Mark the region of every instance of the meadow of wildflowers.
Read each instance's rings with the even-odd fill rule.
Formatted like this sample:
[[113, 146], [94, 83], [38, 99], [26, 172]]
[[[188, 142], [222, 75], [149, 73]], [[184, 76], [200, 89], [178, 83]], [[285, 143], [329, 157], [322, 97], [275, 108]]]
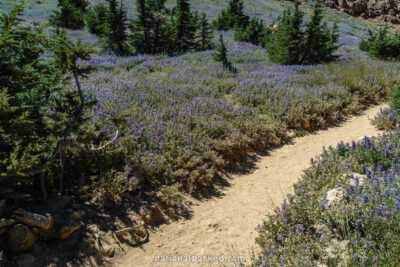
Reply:
[[[184, 190], [192, 191], [200, 187], [211, 185], [216, 174], [230, 164], [253, 152], [267, 149], [280, 144], [287, 139], [289, 131], [297, 133], [323, 128], [382, 100], [395, 84], [399, 68], [398, 64], [369, 59], [357, 50], [364, 28], [353, 21], [332, 13], [330, 22], [338, 22], [341, 38], [340, 62], [314, 66], [281, 66], [270, 63], [265, 49], [251, 44], [233, 42], [231, 33], [226, 33], [230, 59], [239, 72], [235, 75], [225, 71], [213, 60], [212, 51], [192, 53], [174, 57], [139, 55], [119, 57], [102, 50], [97, 37], [84, 31], [69, 31], [70, 35], [79, 38], [98, 50], [90, 61], [80, 63], [96, 66], [98, 70], [81, 83], [87, 97], [98, 102], [86, 114], [90, 119], [90, 126], [100, 135], [111, 136], [118, 128], [121, 136], [114, 149], [114, 159], [107, 160], [107, 155], [94, 156], [81, 168], [76, 168], [71, 159], [71, 172], [91, 171], [90, 175], [110, 179], [115, 176], [104, 170], [109, 168], [118, 175], [133, 177], [137, 184], [144, 184], [153, 186], [178, 183]], [[273, 1], [258, 0], [246, 2], [247, 12], [264, 19], [269, 24], [285, 7]], [[25, 16], [28, 23], [33, 21], [45, 23], [56, 6], [56, 0], [29, 1]], [[224, 1], [208, 2], [204, 0], [192, 2], [194, 9], [207, 11], [213, 19], [224, 6]], [[129, 16], [134, 18], [134, 1], [125, 1]], [[5, 1], [0, 4], [0, 10], [7, 10], [13, 3]]]

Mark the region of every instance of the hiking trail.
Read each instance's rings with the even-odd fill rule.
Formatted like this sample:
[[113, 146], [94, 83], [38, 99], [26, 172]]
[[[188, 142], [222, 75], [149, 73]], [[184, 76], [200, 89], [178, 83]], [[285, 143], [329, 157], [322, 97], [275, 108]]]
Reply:
[[[140, 247], [126, 248], [127, 252], [124, 256], [114, 262], [114, 266], [134, 267], [139, 266], [191, 266], [193, 263], [183, 262], [154, 262], [155, 256], [183, 256], [187, 255], [200, 256], [214, 255], [235, 256], [242, 255], [246, 257], [246, 264], [251, 263], [251, 251], [259, 252], [259, 248], [255, 241], [257, 234], [255, 228], [284, 201], [286, 195], [292, 191], [292, 186], [300, 179], [303, 172], [310, 164], [310, 158], [322, 153], [322, 147], [336, 146], [340, 141], [349, 142], [360, 139], [365, 136], [375, 136], [382, 132], [376, 130], [371, 124], [369, 118], [373, 118], [387, 104], [382, 104], [368, 109], [358, 116], [349, 117], [346, 121], [337, 126], [315, 132], [306, 136], [295, 138], [292, 143], [270, 151], [267, 156], [259, 156], [252, 169], [244, 174], [233, 174], [226, 178], [231, 185], [221, 188], [221, 197], [214, 197], [210, 199], [198, 200], [191, 198], [193, 215], [191, 219], [178, 221], [163, 225], [150, 232], [149, 242]], [[233, 263], [210, 262], [195, 263], [193, 266], [232, 266]]]

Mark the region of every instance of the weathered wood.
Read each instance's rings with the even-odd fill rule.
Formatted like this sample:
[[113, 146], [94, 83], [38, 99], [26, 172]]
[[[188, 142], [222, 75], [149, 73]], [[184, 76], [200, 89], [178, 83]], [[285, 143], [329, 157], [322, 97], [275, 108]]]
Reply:
[[130, 227], [115, 231], [116, 236], [120, 236], [128, 232], [134, 231], [141, 227], [143, 227], [146, 225], [144, 224], [140, 225], [138, 225], [136, 226]]
[[54, 222], [53, 218], [48, 212], [45, 216], [27, 211], [22, 209], [17, 209], [12, 216], [12, 218], [20, 222], [31, 226], [38, 227], [44, 230], [49, 230], [52, 226], [53, 228]]

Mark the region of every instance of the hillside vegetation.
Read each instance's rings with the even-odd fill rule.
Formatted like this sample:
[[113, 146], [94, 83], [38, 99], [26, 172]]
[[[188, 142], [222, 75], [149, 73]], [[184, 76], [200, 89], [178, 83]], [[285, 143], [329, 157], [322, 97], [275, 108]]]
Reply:
[[[264, 151], [280, 145], [298, 135], [337, 124], [351, 114], [357, 114], [369, 106], [383, 101], [396, 85], [400, 66], [397, 62], [372, 59], [358, 49], [359, 40], [366, 34], [366, 27], [340, 14], [330, 12], [327, 16], [329, 28], [336, 22], [339, 48], [334, 57], [339, 60], [321, 65], [280, 65], [272, 63], [266, 49], [260, 46], [234, 41], [232, 31], [223, 32], [226, 41], [227, 57], [237, 71], [230, 71], [214, 60], [215, 52], [211, 50], [192, 52], [171, 56], [163, 52], [153, 55], [121, 53], [116, 54], [105, 48], [101, 37], [89, 34], [87, 28], [80, 30], [67, 30], [68, 36], [75, 40], [81, 37], [82, 43], [95, 50], [91, 57], [74, 46], [81, 43], [65, 41], [59, 31], [57, 36], [70, 45], [75, 54], [64, 51], [54, 55], [44, 48], [38, 60], [55, 59], [60, 67], [65, 59], [73, 58], [73, 64], [65, 65], [63, 71], [75, 74], [82, 70], [91, 70], [63, 84], [66, 91], [82, 90], [84, 95], [78, 103], [76, 94], [68, 102], [73, 108], [81, 103], [79, 125], [74, 128], [77, 134], [84, 132], [91, 134], [73, 137], [85, 145], [84, 149], [69, 148], [62, 152], [62, 157], [49, 167], [45, 174], [35, 173], [21, 183], [17, 174], [13, 183], [8, 179], [0, 179], [1, 191], [0, 217], [9, 218], [21, 202], [16, 198], [21, 192], [34, 200], [49, 193], [50, 197], [59, 198], [56, 194], [72, 196], [76, 202], [90, 201], [91, 208], [120, 208], [122, 213], [129, 208], [138, 212], [141, 206], [149, 207], [158, 202], [162, 210], [170, 217], [177, 217], [183, 214], [181, 193], [201, 194], [212, 188], [226, 169], [252, 153]], [[55, 29], [47, 24], [53, 10], [57, 9], [57, 1], [29, 1], [23, 16], [26, 20], [25, 25], [40, 23], [46, 24], [45, 32], [50, 33]], [[255, 0], [244, 3], [246, 15], [262, 19], [268, 25], [277, 18], [289, 3], [282, 4], [274, 1]], [[206, 12], [210, 19], [216, 19], [220, 11], [225, 8], [225, 1], [203, 1], [193, 1], [192, 9]], [[124, 1], [129, 18], [136, 18], [135, 1]], [[10, 1], [0, 3], [0, 10], [9, 12], [14, 4]], [[60, 110], [48, 109], [46, 117]], [[49, 138], [48, 146], [55, 146], [55, 139]], [[104, 148], [96, 153], [93, 145]], [[306, 9], [306, 17], [310, 17], [311, 9]], [[59, 130], [66, 125], [57, 126], [51, 126]], [[18, 155], [10, 159], [14, 164]], [[174, 2], [169, 1], [167, 6], [174, 6]]]

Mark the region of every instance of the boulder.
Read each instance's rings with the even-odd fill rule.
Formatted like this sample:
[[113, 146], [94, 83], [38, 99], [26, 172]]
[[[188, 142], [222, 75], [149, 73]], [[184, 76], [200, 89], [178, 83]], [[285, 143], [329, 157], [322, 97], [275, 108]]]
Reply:
[[13, 226], [8, 233], [8, 242], [9, 248], [13, 251], [25, 251], [31, 248], [35, 243], [37, 239], [36, 235], [32, 232], [30, 228], [25, 225], [21, 224], [16, 224], [18, 225]]

